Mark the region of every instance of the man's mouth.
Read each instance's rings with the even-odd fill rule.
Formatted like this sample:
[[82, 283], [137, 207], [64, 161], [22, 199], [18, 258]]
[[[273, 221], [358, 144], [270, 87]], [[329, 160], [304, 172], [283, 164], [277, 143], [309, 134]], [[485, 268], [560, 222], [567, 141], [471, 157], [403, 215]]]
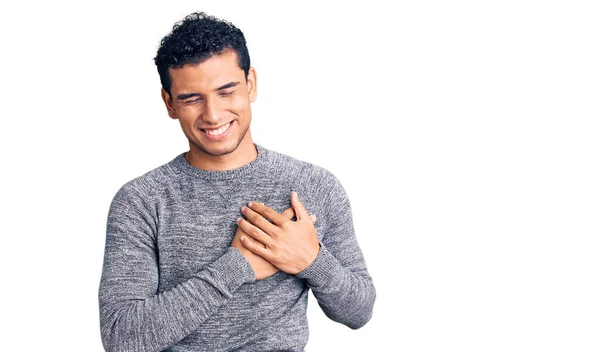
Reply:
[[227, 133], [232, 123], [233, 122], [230, 122], [216, 129], [201, 129], [202, 132], [211, 137], [218, 137], [223, 135]]

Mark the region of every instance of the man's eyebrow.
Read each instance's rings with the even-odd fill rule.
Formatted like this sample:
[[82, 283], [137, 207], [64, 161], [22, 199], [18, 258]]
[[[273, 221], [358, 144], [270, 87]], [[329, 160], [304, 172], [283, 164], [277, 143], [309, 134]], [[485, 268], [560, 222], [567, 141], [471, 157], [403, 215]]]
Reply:
[[[185, 94], [181, 94], [177, 95], [177, 99], [180, 100], [185, 100], [192, 97], [198, 97], [201, 95], [198, 93], [183, 93]], [[230, 88], [239, 85], [240, 83], [239, 81], [235, 82], [234, 83], [233, 81], [226, 84], [215, 89], [215, 91], [218, 91]]]
[[233, 87], [239, 85], [240, 81], [234, 82], [233, 81], [219, 87], [214, 91], [218, 91]]
[[198, 93], [189, 93], [185, 94], [181, 94], [177, 95], [177, 99], [180, 100], [184, 100], [193, 97], [200, 96], [200, 94]]

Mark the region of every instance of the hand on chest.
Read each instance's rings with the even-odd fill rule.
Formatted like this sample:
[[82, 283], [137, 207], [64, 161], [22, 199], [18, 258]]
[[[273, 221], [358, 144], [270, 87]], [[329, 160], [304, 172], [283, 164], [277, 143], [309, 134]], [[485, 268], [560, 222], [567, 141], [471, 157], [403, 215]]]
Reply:
[[[157, 239], [160, 256], [172, 262], [176, 262], [181, 266], [196, 270], [220, 257], [230, 247], [237, 228], [236, 219], [243, 216], [240, 209], [251, 201], [262, 203], [279, 213], [291, 207], [291, 194], [292, 188], [288, 185], [280, 185], [262, 186], [238, 184], [226, 185], [220, 184], [212, 185], [204, 187], [202, 192], [195, 192], [182, 199], [174, 199], [164, 210], [160, 228]], [[303, 194], [300, 189], [299, 193], [300, 199], [307, 212], [319, 216], [314, 206], [314, 200]], [[318, 220], [315, 226], [319, 232], [319, 225], [323, 222]]]

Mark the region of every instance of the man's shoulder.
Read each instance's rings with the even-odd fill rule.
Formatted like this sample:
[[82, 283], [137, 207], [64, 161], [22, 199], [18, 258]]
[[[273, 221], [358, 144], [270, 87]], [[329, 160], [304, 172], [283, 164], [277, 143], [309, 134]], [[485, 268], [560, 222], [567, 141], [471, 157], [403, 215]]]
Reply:
[[324, 167], [308, 161], [280, 152], [270, 149], [269, 152], [271, 153], [274, 166], [284, 171], [298, 173], [305, 176], [334, 177], [333, 173]]
[[335, 184], [339, 183], [339, 179], [335, 176], [333, 172], [321, 165], [311, 162], [280, 152], [272, 150], [269, 150], [272, 157], [274, 169], [286, 178], [295, 179], [308, 186], [330, 187]]
[[164, 187], [164, 184], [173, 178], [169, 174], [172, 170], [171, 166], [172, 160], [171, 161], [164, 163], [129, 180], [120, 187], [119, 192], [132, 192], [144, 197], [149, 197], [155, 193], [158, 190]]

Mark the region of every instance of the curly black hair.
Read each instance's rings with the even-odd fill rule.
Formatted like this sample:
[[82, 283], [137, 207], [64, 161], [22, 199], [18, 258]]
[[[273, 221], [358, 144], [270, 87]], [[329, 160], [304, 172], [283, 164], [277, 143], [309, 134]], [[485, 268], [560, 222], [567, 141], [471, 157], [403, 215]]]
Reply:
[[246, 81], [250, 65], [250, 60], [245, 38], [242, 32], [231, 23], [206, 14], [202, 12], [195, 12], [188, 15], [182, 20], [175, 23], [171, 32], [162, 39], [154, 61], [157, 67], [162, 86], [170, 96], [171, 81], [168, 71], [169, 67], [176, 69], [182, 67], [186, 64], [199, 64], [215, 55], [219, 55], [228, 50], [236, 51], [239, 67], [245, 72]]

